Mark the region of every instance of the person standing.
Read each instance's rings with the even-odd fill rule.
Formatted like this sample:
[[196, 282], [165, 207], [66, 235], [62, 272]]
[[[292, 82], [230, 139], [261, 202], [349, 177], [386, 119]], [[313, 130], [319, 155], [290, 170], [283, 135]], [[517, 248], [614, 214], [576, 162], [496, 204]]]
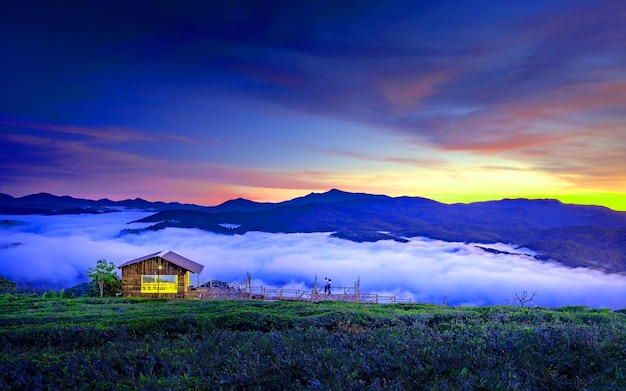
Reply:
[[324, 294], [327, 294], [328, 293], [328, 289], [329, 285], [328, 279], [329, 278], [325, 277], [324, 282]]
[[327, 294], [329, 294], [330, 296], [331, 292], [331, 279], [328, 279], [327, 284], [328, 287]]

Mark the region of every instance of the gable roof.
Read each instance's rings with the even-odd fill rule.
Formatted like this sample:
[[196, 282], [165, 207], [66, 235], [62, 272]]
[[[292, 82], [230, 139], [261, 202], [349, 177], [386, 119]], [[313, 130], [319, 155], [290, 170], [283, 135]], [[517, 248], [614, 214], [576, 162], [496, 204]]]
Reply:
[[190, 271], [196, 274], [200, 274], [205, 266], [195, 262], [172, 251], [165, 250], [163, 251], [151, 254], [138, 258], [128, 261], [119, 266], [118, 265], [118, 269], [136, 263], [146, 260], [158, 257], [182, 268]]

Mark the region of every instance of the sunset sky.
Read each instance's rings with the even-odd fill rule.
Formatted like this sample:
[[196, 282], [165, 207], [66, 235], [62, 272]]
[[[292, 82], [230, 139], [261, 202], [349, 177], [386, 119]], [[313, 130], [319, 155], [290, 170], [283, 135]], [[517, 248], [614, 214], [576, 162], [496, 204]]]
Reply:
[[337, 1], [37, 1], [5, 1], [0, 12], [0, 192], [18, 196], [41, 192], [87, 198], [136, 198], [214, 205], [239, 196], [257, 201], [280, 201], [333, 188], [377, 194], [423, 196], [447, 203], [512, 197], [556, 198], [569, 202], [604, 205], [626, 211], [626, 1]]

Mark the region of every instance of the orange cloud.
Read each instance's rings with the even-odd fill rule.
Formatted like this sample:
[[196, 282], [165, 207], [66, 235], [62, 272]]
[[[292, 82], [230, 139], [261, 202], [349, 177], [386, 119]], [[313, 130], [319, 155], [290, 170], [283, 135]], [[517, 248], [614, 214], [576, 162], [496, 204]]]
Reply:
[[450, 75], [443, 72], [434, 73], [410, 80], [404, 79], [388, 81], [382, 82], [381, 90], [386, 99], [390, 102], [395, 113], [405, 113], [416, 108], [422, 99], [435, 93], [438, 85], [447, 81], [450, 79]]
[[489, 132], [479, 132], [475, 133], [469, 132], [457, 135], [454, 139], [446, 144], [445, 149], [449, 151], [465, 151], [484, 152], [493, 154], [508, 151], [525, 149], [534, 147], [551, 145], [561, 143], [574, 136], [519, 132], [515, 133], [511, 132], [499, 132], [495, 131]]
[[319, 148], [307, 148], [307, 151], [312, 151], [328, 155], [344, 157], [361, 160], [375, 162], [380, 162], [395, 163], [412, 166], [421, 167], [441, 167], [447, 164], [445, 160], [425, 159], [413, 157], [391, 156], [375, 156], [357, 152], [344, 150], [334, 150]]
[[532, 96], [524, 100], [493, 105], [486, 111], [453, 122], [437, 132], [436, 143], [445, 150], [457, 150], [495, 153], [528, 149], [559, 144], [559, 148], [581, 142], [590, 148], [595, 144], [587, 141], [604, 137], [609, 140], [608, 145], [624, 142], [623, 130], [626, 126], [626, 119], [622, 113], [616, 110], [626, 107], [626, 81], [622, 82], [602, 82], [577, 84], [543, 96]]
[[155, 141], [155, 138], [133, 129], [122, 127], [111, 126], [95, 127], [85, 127], [70, 125], [49, 124], [43, 123], [12, 120], [0, 120], [0, 125], [11, 127], [26, 129], [46, 131], [69, 134], [79, 135], [92, 137], [96, 139], [116, 142], [135, 141]]

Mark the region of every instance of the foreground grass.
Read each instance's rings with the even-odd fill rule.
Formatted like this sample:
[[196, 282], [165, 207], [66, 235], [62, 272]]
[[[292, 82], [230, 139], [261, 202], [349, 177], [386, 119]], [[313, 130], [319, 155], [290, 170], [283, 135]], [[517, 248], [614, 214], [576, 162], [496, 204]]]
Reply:
[[309, 303], [120, 299], [46, 299], [35, 297], [0, 295], [0, 389], [5, 390], [136, 390], [172, 389], [179, 390], [303, 390], [405, 390], [621, 390], [626, 389], [626, 317], [625, 313], [576, 307], [553, 309], [533, 309], [506, 306], [490, 307], [446, 307], [431, 305], [371, 305], [336, 302]]

